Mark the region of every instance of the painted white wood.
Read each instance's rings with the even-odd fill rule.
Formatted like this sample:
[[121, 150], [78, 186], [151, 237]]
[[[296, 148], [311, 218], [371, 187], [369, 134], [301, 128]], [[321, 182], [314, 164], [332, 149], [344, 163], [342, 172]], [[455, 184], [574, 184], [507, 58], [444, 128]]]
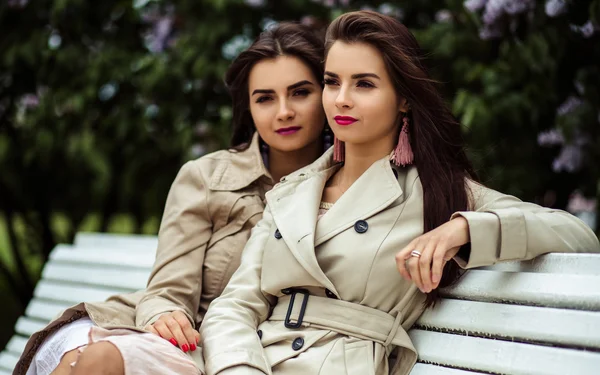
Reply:
[[106, 300], [109, 297], [117, 294], [128, 293], [134, 291], [133, 289], [107, 288], [101, 286], [99, 287], [82, 284], [66, 284], [61, 282], [57, 282], [49, 280], [40, 280], [34, 291], [34, 296], [40, 298], [62, 302], [72, 305], [82, 302], [98, 302]]
[[115, 234], [81, 232], [76, 234], [74, 241], [74, 245], [79, 248], [92, 247], [107, 247], [117, 249], [143, 249], [155, 252], [158, 244], [158, 237], [153, 235], [137, 235]]
[[413, 368], [409, 375], [480, 375], [480, 373], [456, 369], [429, 364], [417, 363]]
[[4, 352], [0, 352], [0, 369], [7, 370], [11, 372], [14, 368], [15, 367], [19, 357], [13, 353], [6, 351], [2, 351]]
[[11, 338], [7, 344], [6, 349], [16, 355], [20, 355], [23, 351], [25, 347], [27, 342], [27, 338], [20, 336], [16, 335]]
[[30, 336], [34, 333], [44, 328], [47, 324], [47, 322], [34, 319], [24, 316], [18, 318], [15, 328], [16, 333], [26, 337]]
[[547, 273], [573, 274], [582, 275], [600, 275], [600, 254], [584, 253], [553, 253], [537, 257], [532, 260], [519, 262], [520, 261], [502, 262], [492, 266], [479, 268], [481, 270], [490, 270], [508, 272], [524, 272]]
[[427, 309], [417, 322], [418, 326], [427, 328], [428, 330], [460, 332], [464, 334], [488, 337], [501, 337], [516, 341], [541, 342], [571, 346], [600, 349], [600, 313], [565, 309], [548, 308], [457, 300], [442, 299], [433, 309]]
[[120, 288], [126, 290], [138, 290], [146, 287], [149, 272], [148, 270], [136, 269], [121, 267], [104, 268], [93, 265], [72, 265], [52, 263], [48, 263], [44, 268], [42, 274], [42, 279], [82, 284], [95, 285], [100, 285], [106, 287]]
[[515, 375], [595, 375], [600, 367], [600, 353], [594, 352], [518, 343], [499, 340], [472, 337], [419, 330], [411, 330], [409, 334], [419, 354], [419, 361], [429, 363], [440, 364], [472, 370]]
[[59, 313], [72, 305], [73, 304], [68, 303], [52, 301], [47, 301], [39, 299], [34, 297], [27, 306], [25, 314], [29, 317], [35, 319], [48, 322], [53, 319], [57, 317]]
[[595, 311], [600, 311], [600, 276], [559, 274], [543, 274], [520, 272], [500, 272], [485, 270], [469, 270], [457, 284], [442, 291], [442, 295], [460, 299], [472, 300], [488, 302], [511, 303], [552, 307], [577, 309]]
[[70, 245], [59, 245], [51, 252], [49, 261], [60, 263], [77, 264], [92, 264], [109, 268], [113, 266], [128, 267], [143, 269], [150, 271], [153, 265], [156, 253], [145, 250], [135, 249], [120, 249], [97, 247], [89, 247], [84, 251], [80, 248], [74, 247]]

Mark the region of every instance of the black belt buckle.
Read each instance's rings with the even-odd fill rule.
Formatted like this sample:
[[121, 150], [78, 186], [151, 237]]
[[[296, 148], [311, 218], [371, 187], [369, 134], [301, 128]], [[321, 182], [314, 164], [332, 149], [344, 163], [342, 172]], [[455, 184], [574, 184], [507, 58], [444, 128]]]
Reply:
[[[286, 316], [284, 323], [285, 327], [291, 329], [296, 329], [301, 327], [307, 304], [308, 300], [309, 294], [308, 290], [302, 289], [292, 289], [290, 296], [290, 300]], [[295, 298], [297, 293], [304, 294], [301, 309], [296, 323], [291, 323], [290, 319], [293, 309]]]

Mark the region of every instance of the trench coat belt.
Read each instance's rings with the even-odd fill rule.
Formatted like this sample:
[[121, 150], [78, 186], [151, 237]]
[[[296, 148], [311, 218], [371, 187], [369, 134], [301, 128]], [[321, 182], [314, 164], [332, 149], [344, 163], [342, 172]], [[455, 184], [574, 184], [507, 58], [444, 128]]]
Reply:
[[[387, 347], [390, 343], [407, 348], [414, 348], [408, 335], [401, 325], [402, 317], [400, 313], [395, 317], [382, 311], [355, 303], [329, 298], [305, 294], [296, 296], [291, 307], [290, 319], [286, 319], [293, 296], [287, 295], [279, 298], [269, 319], [273, 321], [296, 321], [301, 320], [302, 325], [331, 330], [341, 334], [377, 342]], [[304, 313], [301, 318], [301, 310], [306, 298]]]

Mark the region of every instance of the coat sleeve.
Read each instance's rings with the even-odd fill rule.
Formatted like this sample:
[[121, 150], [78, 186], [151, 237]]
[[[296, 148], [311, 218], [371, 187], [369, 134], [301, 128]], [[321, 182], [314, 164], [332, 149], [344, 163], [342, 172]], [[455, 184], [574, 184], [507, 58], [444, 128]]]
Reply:
[[527, 260], [546, 253], [557, 252], [600, 252], [598, 239], [592, 230], [581, 220], [562, 210], [545, 208], [532, 203], [523, 202], [516, 197], [503, 194], [469, 180], [467, 185], [473, 211], [455, 212], [452, 217], [462, 216], [468, 221], [470, 236], [470, 251], [464, 257], [462, 250], [454, 260], [464, 269], [491, 265], [501, 261], [518, 260]]
[[208, 241], [212, 235], [212, 223], [207, 204], [209, 192], [197, 162], [192, 161], [187, 163], [182, 167], [173, 183], [168, 195], [158, 237], [158, 245], [155, 262], [144, 294], [136, 308], [136, 326], [143, 328], [155, 322], [162, 314], [178, 310], [183, 312], [193, 325], [199, 306], [202, 287], [202, 266]]
[[262, 291], [261, 286], [261, 277], [264, 248], [269, 236], [272, 220], [268, 204], [262, 218], [252, 230], [250, 238], [242, 253], [241, 265], [234, 274], [221, 296], [214, 300], [211, 304], [200, 328], [207, 375], [218, 374], [255, 374], [271, 374], [271, 369], [257, 332], [257, 326], [268, 318], [271, 307], [275, 303], [276, 297]]

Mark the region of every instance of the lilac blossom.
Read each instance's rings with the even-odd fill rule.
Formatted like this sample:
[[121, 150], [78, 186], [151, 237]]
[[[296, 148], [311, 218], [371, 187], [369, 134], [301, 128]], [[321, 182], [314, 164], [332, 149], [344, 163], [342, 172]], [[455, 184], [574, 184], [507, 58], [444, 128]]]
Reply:
[[471, 12], [475, 12], [480, 10], [484, 8], [487, 2], [487, 0], [466, 0], [463, 4], [465, 8]]
[[453, 18], [452, 14], [449, 10], [445, 9], [443, 9], [436, 12], [435, 16], [436, 22], [440, 23], [444, 23], [451, 22]]
[[568, 6], [565, 0], [547, 0], [545, 4], [545, 10], [546, 14], [550, 17], [556, 17], [561, 15], [562, 14], [566, 13]]
[[7, 6], [13, 8], [23, 8], [28, 4], [28, 0], [8, 0]]
[[26, 109], [34, 108], [38, 106], [39, 104], [39, 97], [35, 94], [26, 94], [21, 97], [20, 104]]
[[263, 7], [265, 4], [265, 0], [244, 0], [244, 1], [247, 5], [251, 7], [258, 8]]
[[572, 213], [583, 212], [595, 212], [597, 207], [597, 199], [592, 199], [594, 198], [589, 199], [584, 196], [579, 190], [575, 190], [569, 197], [569, 201], [567, 206], [567, 210]]
[[561, 131], [557, 129], [552, 129], [538, 134], [538, 138], [537, 141], [539, 146], [548, 147], [557, 145], [561, 145], [565, 143], [564, 137]]
[[559, 116], [563, 116], [569, 113], [570, 113], [579, 107], [582, 103], [581, 99], [578, 98], [574, 96], [569, 96], [557, 109], [557, 113]]
[[557, 158], [553, 161], [552, 168], [554, 172], [558, 173], [562, 171], [573, 173], [579, 171], [583, 163], [583, 151], [581, 147], [577, 145], [573, 144], [569, 144], [564, 146], [561, 151]]

